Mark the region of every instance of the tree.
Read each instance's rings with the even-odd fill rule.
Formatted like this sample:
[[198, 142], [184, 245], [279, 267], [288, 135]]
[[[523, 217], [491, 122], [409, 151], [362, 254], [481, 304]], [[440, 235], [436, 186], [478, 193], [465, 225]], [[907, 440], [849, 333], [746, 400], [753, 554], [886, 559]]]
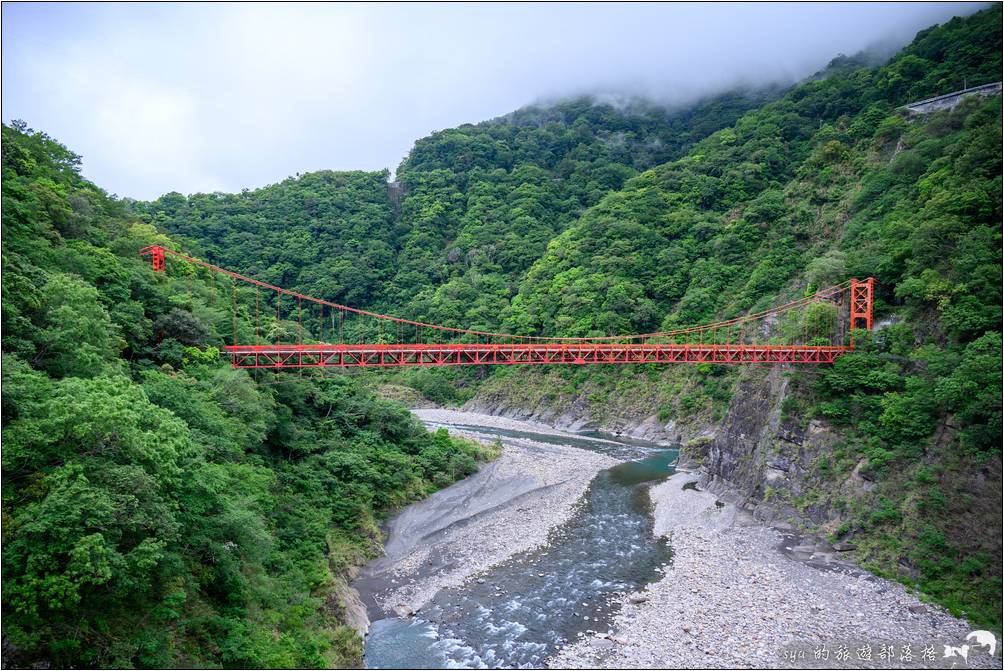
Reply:
[[37, 350], [34, 362], [56, 376], [94, 376], [109, 371], [123, 343], [118, 336], [118, 331], [100, 302], [97, 290], [71, 276], [57, 273], [43, 286], [40, 295], [38, 330], [34, 338]]

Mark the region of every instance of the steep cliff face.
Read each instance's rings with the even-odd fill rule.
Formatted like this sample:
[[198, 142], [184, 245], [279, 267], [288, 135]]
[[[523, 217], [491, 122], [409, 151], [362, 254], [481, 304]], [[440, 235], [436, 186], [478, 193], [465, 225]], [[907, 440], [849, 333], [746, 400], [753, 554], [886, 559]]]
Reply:
[[870, 483], [861, 476], [858, 467], [843, 478], [822, 465], [841, 438], [823, 422], [789, 415], [783, 410], [791, 392], [789, 382], [792, 371], [775, 367], [748, 370], [740, 377], [725, 417], [709, 440], [692, 441], [684, 445], [681, 456], [681, 467], [697, 468], [701, 476], [700, 486], [751, 510], [758, 519], [782, 528], [809, 529], [832, 532], [842, 524], [841, 505], [834, 502], [858, 497], [871, 489]]
[[955, 612], [991, 622], [995, 614], [970, 607], [987, 601], [1000, 585], [994, 557], [1000, 557], [1001, 501], [999, 490], [1001, 467], [1000, 459], [975, 459], [958, 448], [958, 429], [950, 415], [943, 420], [915, 462], [892, 469], [878, 469], [848, 443], [848, 436], [824, 421], [805, 418], [798, 400], [812, 384], [816, 371], [773, 369], [744, 371], [737, 382], [727, 412], [710, 439], [687, 442], [681, 452], [681, 467], [697, 470], [700, 487], [751, 511], [756, 519], [785, 530], [795, 530], [815, 537], [875, 572], [900, 579], [931, 594]]

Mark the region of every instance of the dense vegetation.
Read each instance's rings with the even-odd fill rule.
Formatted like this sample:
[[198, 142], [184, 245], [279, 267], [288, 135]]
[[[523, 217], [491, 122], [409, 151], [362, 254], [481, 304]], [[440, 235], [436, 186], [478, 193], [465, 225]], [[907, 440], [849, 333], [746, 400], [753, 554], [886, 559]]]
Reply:
[[[476, 447], [422, 432], [399, 406], [376, 398], [353, 378], [252, 377], [219, 365], [215, 349], [230, 326], [228, 292], [179, 263], [157, 277], [134, 254], [145, 244], [182, 240], [192, 252], [262, 279], [322, 297], [447, 325], [573, 336], [644, 331], [741, 314], [853, 276], [879, 278], [879, 331], [831, 368], [793, 372], [785, 416], [826, 422], [843, 440], [817, 467], [825, 486], [790, 504], [824, 506], [841, 522], [834, 537], [854, 539], [862, 562], [917, 585], [950, 608], [999, 631], [1001, 619], [1001, 99], [970, 99], [951, 111], [911, 118], [897, 108], [905, 102], [1001, 78], [1001, 6], [924, 31], [886, 65], [841, 56], [819, 75], [786, 91], [729, 94], [670, 112], [639, 101], [621, 107], [584, 98], [528, 108], [489, 122], [443, 131], [418, 141], [389, 188], [386, 173], [313, 173], [243, 194], [169, 194], [150, 204], [116, 201], [78, 175], [76, 157], [50, 138], [17, 125], [3, 128], [3, 476], [5, 632], [23, 660], [96, 665], [331, 665], [356, 660], [358, 642], [340, 623], [337, 590], [344, 567], [373, 550], [379, 514], [473, 470]], [[440, 403], [466, 399], [478, 384], [526, 403], [580, 399], [617, 409], [635, 404], [665, 421], [720, 420], [742, 371], [701, 366], [684, 368], [627, 367], [524, 370], [415, 370], [402, 379]], [[870, 480], [868, 495], [847, 501], [833, 493], [852, 471]]]
[[[999, 623], [1000, 550], [994, 506], [973, 505], [972, 494], [954, 494], [967, 472], [999, 483], [1001, 296], [1000, 292], [1001, 138], [999, 98], [968, 101], [952, 111], [911, 119], [897, 108], [909, 101], [1000, 78], [1000, 7], [924, 31], [892, 60], [878, 67], [864, 57], [839, 57], [820, 74], [742, 115], [742, 105], [719, 98], [679, 116], [658, 118], [644, 105], [623, 109], [584, 100], [530, 108], [491, 122], [444, 131], [419, 141], [398, 172], [402, 187], [393, 194], [396, 266], [377, 303], [410, 316], [451, 325], [570, 336], [641, 332], [740, 314], [852, 276], [879, 278], [879, 317], [890, 324], [860, 352], [821, 372], [797, 374], [787, 412], [828, 421], [843, 433], [847, 442], [824, 468], [837, 482], [864, 459], [877, 493], [855, 503], [827, 501], [862, 548], [861, 559], [918, 584], [950, 606], [982, 622]], [[596, 406], [648, 405], [662, 419], [721, 418], [739, 373], [714, 368], [650, 371], [630, 367], [604, 370], [498, 371], [482, 387], [532, 402], [583, 399]], [[404, 380], [441, 402], [467, 398], [483, 370], [408, 372]], [[970, 507], [991, 531], [976, 534], [954, 531], [951, 514]], [[183, 232], [184, 221], [167, 219], [164, 226]], [[918, 495], [892, 496], [905, 488]]]
[[[956, 89], [961, 81], [995, 81], [1001, 74], [1001, 11], [999, 6], [927, 31], [883, 68], [857, 68], [842, 58], [823, 76], [790, 90], [782, 99], [742, 117], [737, 124], [698, 143], [686, 157], [643, 173], [590, 209], [554, 241], [527, 274], [506, 315], [506, 326], [514, 331], [571, 336], [645, 331], [727, 317], [854, 276], [879, 278], [879, 317], [885, 327], [863, 349], [818, 372], [800, 372], [786, 410], [809, 418], [824, 418], [840, 429], [846, 441], [823, 465], [834, 491], [858, 464], [876, 485], [871, 495], [849, 503], [825, 492], [815, 493], [845, 521], [839, 532], [861, 544], [860, 557], [877, 568], [912, 581], [957, 611], [998, 628], [1001, 621], [1000, 466], [1001, 432], [1001, 98], [967, 100], [954, 110], [912, 119], [896, 108], [906, 102]], [[723, 405], [722, 374], [709, 372], [702, 381], [710, 405]], [[598, 372], [608, 387], [625, 386], [638, 371]], [[667, 371], [660, 386], [679, 386], [695, 373]], [[666, 415], [683, 417], [694, 408], [680, 402]], [[525, 378], [507, 383], [521, 389], [532, 385]], [[689, 402], [696, 394], [684, 391], [679, 400]]]
[[492, 121], [443, 131], [419, 141], [397, 172], [398, 183], [388, 188], [387, 173], [313, 173], [260, 189], [234, 194], [168, 194], [154, 202], [135, 205], [148, 221], [193, 243], [193, 247], [215, 262], [241, 268], [259, 279], [358, 307], [376, 308], [457, 327], [498, 326], [499, 306], [507, 303], [524, 271], [542, 254], [549, 240], [575, 220], [578, 214], [640, 171], [676, 157], [693, 142], [733, 123], [742, 113], [777, 96], [776, 89], [724, 94], [689, 107], [669, 111], [641, 100], [618, 106], [585, 98], [526, 108]]
[[187, 197], [172, 192], [149, 204], [136, 204], [148, 213], [147, 220], [159, 229], [193, 242], [200, 255], [226, 267], [236, 267], [260, 280], [354, 306], [374, 305], [386, 283], [394, 276], [398, 240], [405, 230], [396, 220], [387, 187], [388, 172], [321, 172], [306, 174], [268, 187], [235, 194], [197, 194]]
[[406, 227], [396, 274], [388, 289], [389, 304], [421, 319], [450, 326], [491, 329], [499, 327], [499, 310], [509, 302], [527, 269], [542, 255], [551, 239], [574, 222], [583, 211], [642, 170], [677, 157], [696, 140], [729, 125], [744, 112], [777, 96], [776, 89], [719, 95], [687, 108], [668, 111], [638, 100], [619, 106], [584, 98], [558, 103], [550, 107], [532, 106], [490, 122], [440, 132], [419, 141], [397, 172], [405, 193], [400, 216]]
[[360, 662], [361, 641], [343, 622], [339, 590], [347, 568], [380, 549], [376, 522], [383, 513], [474, 471], [482, 449], [440, 433], [430, 436], [402, 406], [377, 398], [349, 378], [253, 377], [222, 364], [216, 348], [232, 317], [223, 290], [191, 274], [180, 264], [157, 276], [136, 254], [141, 245], [169, 240], [78, 174], [79, 158], [46, 135], [17, 124], [3, 127], [3, 600], [5, 665], [44, 661], [55, 666], [318, 667], [353, 665]]
[[[521, 332], [576, 336], [643, 332], [704, 321], [714, 315], [730, 316], [765, 304], [798, 274], [817, 287], [854, 275], [875, 276], [894, 287], [908, 268], [881, 267], [888, 245], [873, 244], [891, 210], [899, 222], [935, 195], [960, 199], [975, 193], [985, 207], [974, 213], [982, 227], [993, 223], [994, 130], [992, 112], [984, 113], [971, 134], [949, 136], [943, 120], [926, 132], [903, 119], [897, 107], [909, 101], [953, 89], [953, 82], [992, 80], [1000, 75], [1000, 30], [986, 30], [991, 22], [982, 17], [920, 34], [915, 43], [883, 68], [853, 68], [845, 57], [831, 64], [830, 74], [792, 89], [783, 99], [743, 116], [736, 125], [699, 142], [686, 157], [646, 172], [600, 202], [552, 242], [545, 255], [529, 270], [510, 311], [506, 326]], [[986, 145], [965, 161], [980, 172], [970, 177], [967, 170], [947, 185], [930, 165], [946, 151], [958, 152], [957, 143]], [[988, 308], [986, 325], [1000, 322], [999, 296], [984, 292], [977, 300]], [[914, 273], [935, 266], [940, 249], [931, 244], [927, 254], [913, 263]], [[875, 178], [877, 154], [887, 162], [895, 152], [895, 164]], [[848, 253], [867, 244], [871, 247], [868, 258]], [[924, 192], [907, 188], [926, 177]], [[881, 192], [893, 183], [904, 186], [892, 194]], [[939, 62], [920, 58], [916, 53], [940, 56]], [[936, 135], [938, 140], [924, 143], [925, 135]], [[965, 50], [957, 54], [953, 48], [964, 42]], [[932, 230], [926, 238], [936, 241], [938, 233]], [[860, 188], [866, 191], [848, 203]]]
[[[837, 536], [852, 537], [861, 545], [860, 557], [877, 569], [905, 578], [978, 623], [1001, 626], [1000, 464], [1001, 434], [1001, 98], [967, 100], [954, 110], [912, 119], [895, 108], [906, 102], [956, 88], [958, 80], [991, 81], [1000, 77], [1000, 6], [923, 33], [886, 67], [855, 69], [840, 61], [830, 74], [792, 89], [783, 99], [744, 116], [736, 125], [697, 144], [686, 158], [649, 170], [600, 202], [552, 242], [546, 254], [529, 271], [507, 314], [507, 327], [522, 332], [579, 335], [645, 331], [729, 316], [854, 276], [879, 278], [881, 331], [859, 351], [818, 372], [798, 372], [786, 410], [810, 418], [825, 418], [842, 432], [845, 442], [819, 469], [832, 475], [826, 489], [812, 494], [844, 520]], [[876, 488], [870, 496], [848, 502], [832, 494], [859, 464]], [[710, 404], [723, 405], [722, 374], [707, 374], [703, 382]], [[638, 376], [634, 371], [602, 371], [610, 388]], [[693, 372], [663, 374], [661, 386], [677, 386]], [[668, 415], [685, 416], [692, 408], [680, 402]], [[508, 384], [521, 388], [533, 385], [522, 379]]]

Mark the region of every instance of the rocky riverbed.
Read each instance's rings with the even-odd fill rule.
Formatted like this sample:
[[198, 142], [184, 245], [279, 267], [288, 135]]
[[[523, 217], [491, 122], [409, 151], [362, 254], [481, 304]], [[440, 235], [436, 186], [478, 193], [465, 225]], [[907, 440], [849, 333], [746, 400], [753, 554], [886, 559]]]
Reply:
[[[614, 457], [565, 445], [545, 444], [534, 440], [506, 438], [501, 456], [472, 476], [408, 508], [388, 523], [388, 540], [385, 547], [386, 556], [368, 565], [356, 585], [368, 599], [371, 610], [407, 616], [420, 610], [441, 589], [460, 585], [475, 575], [522, 552], [544, 545], [551, 530], [567, 520], [596, 473], [619, 463]], [[487, 442], [495, 441], [491, 428], [575, 437], [545, 426], [508, 419], [440, 409], [417, 409], [413, 412], [427, 424], [461, 423], [478, 425], [477, 431], [451, 429], [451, 433]]]
[[1000, 650], [992, 659], [985, 648], [964, 645], [973, 626], [930, 604], [923, 604], [901, 585], [837, 564], [822, 567], [798, 561], [782, 551], [786, 539], [775, 530], [756, 524], [748, 514], [697, 488], [697, 475], [679, 473], [650, 490], [655, 515], [654, 533], [669, 537], [674, 559], [662, 578], [645, 589], [622, 597], [612, 633], [587, 635], [549, 659], [551, 668], [761, 668], [765, 667], [876, 668], [1000, 668]]

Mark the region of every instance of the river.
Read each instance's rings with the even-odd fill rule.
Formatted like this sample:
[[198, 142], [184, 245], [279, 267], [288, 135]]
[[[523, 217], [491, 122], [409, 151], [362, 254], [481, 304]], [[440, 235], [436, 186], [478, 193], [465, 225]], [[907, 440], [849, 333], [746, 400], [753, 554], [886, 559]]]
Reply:
[[547, 544], [515, 555], [460, 586], [440, 589], [415, 617], [396, 617], [371, 606], [376, 615], [366, 640], [365, 663], [368, 668], [539, 667], [564, 644], [595, 632], [607, 632], [616, 610], [611, 597], [633, 591], [657, 579], [670, 560], [670, 550], [663, 539], [654, 537], [647, 484], [671, 475], [678, 450], [639, 441], [627, 441], [608, 436], [574, 436], [484, 426], [468, 421], [445, 425], [452, 430], [498, 437], [507, 446], [532, 444], [542, 452], [549, 446], [567, 446], [611, 456], [622, 463], [599, 472], [590, 482], [580, 504], [566, 521], [551, 530]]
[[[365, 646], [365, 664], [371, 668], [452, 668], [522, 667], [589, 668], [802, 668], [822, 650], [880, 650], [894, 642], [896, 650], [960, 651], [974, 626], [927, 602], [907, 588], [850, 566], [822, 539], [799, 539], [761, 524], [746, 510], [699, 486], [697, 474], [673, 471], [677, 449], [607, 436], [568, 434], [507, 419], [445, 410], [415, 410], [430, 428], [446, 425], [453, 433], [506, 444], [502, 456], [475, 474], [405, 509], [388, 522], [385, 556], [368, 564], [354, 584], [368, 609], [371, 625]], [[998, 660], [982, 648], [968, 649], [967, 668], [1001, 668]], [[945, 658], [933, 654], [910, 668], [942, 668]]]

